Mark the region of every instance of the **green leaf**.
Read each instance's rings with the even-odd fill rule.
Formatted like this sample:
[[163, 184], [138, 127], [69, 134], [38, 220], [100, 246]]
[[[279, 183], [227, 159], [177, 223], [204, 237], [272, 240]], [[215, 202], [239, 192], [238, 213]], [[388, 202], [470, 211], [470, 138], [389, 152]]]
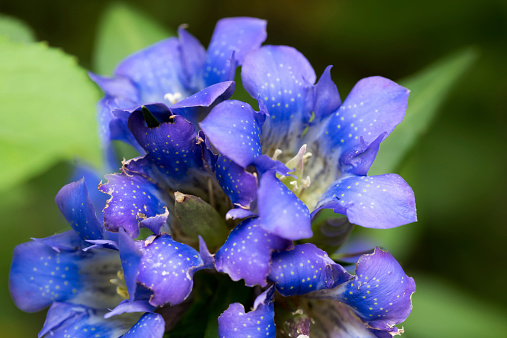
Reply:
[[11, 17], [1, 14], [0, 15], [0, 35], [6, 35], [10, 40], [28, 43], [35, 41], [35, 37], [33, 32], [31, 28], [22, 21], [16, 18]]
[[97, 39], [94, 56], [94, 69], [98, 74], [107, 75], [111, 75], [114, 69], [119, 62], [127, 56], [135, 52], [156, 42], [174, 35], [173, 33], [158, 24], [153, 20], [138, 10], [121, 3], [113, 3], [105, 12], [100, 20]]
[[175, 192], [175, 213], [180, 223], [180, 231], [191, 239], [198, 247], [198, 235], [202, 236], [211, 252], [215, 252], [226, 241], [229, 232], [224, 219], [212, 206], [200, 198], [196, 196]]
[[456, 53], [441, 60], [405, 80], [401, 80], [400, 84], [411, 90], [406, 115], [401, 124], [397, 126], [388, 138], [382, 144], [376, 159], [368, 175], [373, 175], [392, 172], [396, 171], [404, 158], [410, 150], [425, 133], [448, 94], [458, 80], [469, 68], [477, 57], [477, 52], [473, 49], [469, 48]]
[[0, 191], [45, 170], [59, 160], [79, 157], [98, 166], [100, 159], [96, 120], [96, 104], [100, 97], [97, 89], [84, 70], [77, 64], [76, 59], [57, 49], [51, 48], [44, 43], [28, 44], [12, 41], [4, 37], [0, 37], [0, 105], [2, 109], [0, 116], [0, 156], [2, 163], [0, 170]]
[[[404, 337], [503, 337], [507, 331], [507, 314], [505, 310], [479, 299], [480, 293], [473, 297], [450, 283], [423, 275], [414, 277], [418, 288], [412, 298], [414, 307], [412, 313], [402, 325], [405, 329]], [[487, 287], [487, 278], [476, 277], [482, 281], [483, 287]]]

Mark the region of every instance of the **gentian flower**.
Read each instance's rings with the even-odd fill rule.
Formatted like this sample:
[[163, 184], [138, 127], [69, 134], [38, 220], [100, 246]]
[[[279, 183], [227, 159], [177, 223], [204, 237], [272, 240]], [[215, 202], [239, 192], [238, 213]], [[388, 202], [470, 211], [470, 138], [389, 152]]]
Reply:
[[[242, 280], [257, 295], [251, 311], [235, 302], [217, 318], [219, 337], [274, 337], [276, 332], [289, 336], [336, 337], [348, 336], [383, 337], [402, 333], [396, 326], [409, 316], [415, 284], [391, 255], [377, 248], [373, 253], [359, 256], [354, 276], [315, 245], [319, 240], [312, 237], [312, 218], [323, 209], [331, 209], [349, 219], [338, 222], [348, 233], [354, 224], [374, 228], [387, 228], [416, 221], [413, 191], [399, 175], [366, 176], [381, 142], [404, 117], [409, 90], [378, 76], [361, 80], [342, 104], [328, 66], [317, 83], [314, 69], [296, 49], [283, 46], [260, 46], [266, 37], [265, 21], [251, 18], [230, 18], [219, 21], [207, 51], [181, 26], [178, 38], [166, 39], [123, 60], [111, 79], [90, 74], [106, 94], [99, 104], [101, 136], [111, 166], [116, 165], [111, 140], [123, 140], [137, 149], [142, 156], [122, 162], [120, 172], [106, 175], [107, 182], [100, 182], [98, 191], [110, 196], [105, 205], [100, 196], [91, 201], [84, 180], [66, 185], [57, 196], [56, 203], [73, 229], [65, 233], [19, 245], [15, 250], [10, 278], [10, 291], [17, 305], [25, 311], [37, 311], [49, 306], [48, 317], [40, 335], [128, 337], [160, 337], [175, 325], [200, 292], [194, 288], [194, 273], [206, 269], [209, 277], [224, 272], [234, 281]], [[228, 100], [234, 89], [234, 71], [241, 64], [244, 88], [259, 102], [259, 112], [242, 101]], [[97, 219], [94, 204], [103, 207], [103, 223]]]
[[[313, 337], [388, 337], [404, 332], [394, 326], [407, 318], [412, 308], [411, 297], [415, 290], [414, 280], [406, 275], [400, 265], [389, 253], [376, 248], [372, 254], [362, 255], [357, 263], [355, 275], [351, 276], [344, 268], [330, 259], [326, 253], [310, 243], [295, 246], [290, 250], [280, 251], [273, 254], [271, 268], [268, 280], [272, 282], [281, 296], [293, 298], [279, 300], [283, 305], [276, 309], [286, 313], [288, 307], [291, 314], [277, 330], [288, 336], [306, 335]], [[219, 319], [219, 327], [220, 337], [235, 337], [236, 331], [249, 333], [258, 332], [251, 337], [261, 337], [263, 331], [275, 325], [275, 309], [273, 296], [267, 297], [266, 293], [272, 293], [272, 286], [256, 300], [253, 311], [245, 315], [239, 304], [232, 304], [229, 308]], [[253, 319], [263, 318], [254, 325]]]
[[220, 20], [217, 24], [210, 43], [206, 51], [197, 39], [187, 32], [184, 26], [179, 26], [178, 37], [169, 38], [146, 48], [126, 58], [117, 66], [111, 79], [90, 73], [91, 77], [106, 94], [99, 104], [99, 126], [104, 149], [112, 169], [117, 167], [116, 156], [111, 144], [111, 140], [121, 140], [131, 145], [143, 155], [143, 150], [130, 133], [127, 125], [128, 115], [125, 110], [132, 109], [143, 104], [160, 103], [171, 105], [171, 112], [184, 117], [193, 123], [207, 114], [213, 105], [230, 97], [234, 90], [234, 76], [236, 67], [241, 65], [247, 53], [256, 48], [266, 39], [266, 21], [257, 18], [228, 18]]
[[[175, 305], [182, 303], [188, 296], [192, 288], [192, 274], [205, 265], [198, 252], [186, 245], [172, 240], [169, 235], [154, 236], [144, 241], [134, 241], [122, 231], [118, 235], [108, 232], [97, 218], [83, 178], [82, 180], [64, 186], [56, 196], [56, 203], [73, 229], [47, 238], [39, 239], [17, 246], [14, 253], [9, 282], [10, 292], [17, 306], [26, 312], [34, 312], [50, 306], [45, 324], [39, 335], [54, 334], [64, 336], [117, 337], [121, 335], [136, 337], [162, 337], [165, 327], [164, 320], [160, 314], [154, 313], [155, 308], [168, 304]], [[150, 329], [148, 334], [144, 331], [147, 324]], [[174, 291], [167, 295], [168, 288]], [[164, 262], [174, 262], [167, 266]]]
[[[327, 67], [317, 84], [314, 70], [304, 56], [290, 46], [265, 46], [250, 53], [246, 58], [242, 68], [243, 84], [251, 96], [259, 100], [260, 112], [255, 112], [248, 104], [236, 101], [228, 101], [217, 105], [200, 125], [213, 145], [219, 150], [227, 166], [234, 167], [234, 180], [222, 182], [227, 186], [226, 191], [234, 202], [247, 209], [256, 196], [254, 191], [249, 201], [236, 199], [237, 182], [249, 182], [248, 167], [257, 163], [264, 154], [285, 163], [296, 177], [277, 175], [312, 211], [312, 217], [321, 209], [332, 209], [337, 213], [347, 216], [351, 223], [372, 228], [388, 228], [414, 222], [416, 218], [414, 195], [407, 183], [397, 174], [373, 176], [366, 175], [377, 153], [381, 142], [403, 118], [406, 108], [409, 91], [393, 82], [381, 77], [366, 78], [357, 83], [342, 105], [337, 89], [330, 76], [331, 67]], [[265, 197], [262, 177], [257, 197], [258, 212], [261, 218], [272, 206], [280, 211], [279, 205], [263, 202]]]

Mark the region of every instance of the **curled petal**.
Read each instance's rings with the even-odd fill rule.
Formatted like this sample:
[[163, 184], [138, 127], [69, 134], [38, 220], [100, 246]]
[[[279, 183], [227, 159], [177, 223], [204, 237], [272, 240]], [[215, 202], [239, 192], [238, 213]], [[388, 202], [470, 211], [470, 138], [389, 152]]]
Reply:
[[226, 220], [239, 219], [247, 218], [256, 216], [257, 215], [250, 210], [239, 208], [235, 208], [230, 210], [229, 210], [226, 215]]
[[250, 218], [243, 221], [234, 228], [224, 244], [215, 255], [215, 264], [218, 271], [227, 273], [235, 281], [240, 279], [244, 279], [247, 286], [259, 285], [265, 286], [267, 282], [266, 279], [269, 273], [272, 251], [285, 249], [291, 245], [291, 242], [268, 232], [262, 229], [258, 218]]
[[275, 337], [274, 306], [274, 288], [270, 287], [255, 299], [253, 310], [245, 314], [245, 308], [239, 303], [232, 303], [229, 307], [218, 319], [219, 325], [219, 337], [227, 338], [244, 337]]
[[175, 116], [168, 122], [161, 123], [159, 126], [151, 128], [145, 125], [143, 114], [141, 109], [136, 109], [129, 118], [129, 127], [136, 139], [146, 152], [148, 157], [158, 168], [163, 173], [173, 182], [179, 182], [188, 180], [188, 172], [190, 169], [203, 167], [203, 153], [202, 148], [198, 143], [197, 135], [192, 124], [180, 116]]
[[148, 300], [137, 300], [133, 301], [125, 299], [121, 302], [112, 310], [104, 315], [104, 318], [108, 319], [109, 318], [120, 315], [124, 313], [147, 312], [154, 312], [155, 307], [149, 304]]
[[63, 215], [71, 226], [79, 235], [84, 240], [89, 240], [103, 239], [103, 226], [97, 218], [94, 205], [89, 198], [87, 189], [84, 178], [79, 181], [67, 184], [60, 190], [56, 196], [55, 201]]
[[132, 238], [122, 229], [120, 229], [118, 239], [118, 243], [119, 251], [123, 272], [125, 282], [128, 292], [130, 301], [133, 302], [136, 294], [137, 284], [137, 277], [139, 273], [139, 268], [141, 263], [142, 253], [138, 248], [136, 244]]
[[357, 263], [356, 274], [353, 280], [347, 283], [344, 292], [340, 295], [340, 299], [345, 303], [354, 307], [364, 321], [367, 321], [370, 326], [380, 329], [386, 329], [390, 328], [396, 324], [403, 322], [408, 316], [412, 309], [411, 297], [414, 292], [416, 287], [413, 278], [407, 276], [400, 265], [391, 254], [376, 248], [373, 254], [362, 256]]
[[361, 148], [361, 138], [366, 145], [372, 143], [381, 135], [385, 133], [385, 137], [391, 133], [395, 126], [401, 122], [405, 114], [409, 93], [407, 89], [387, 79], [380, 77], [371, 77], [363, 79], [357, 83], [339, 109], [329, 120], [320, 138], [320, 152], [322, 157], [332, 158], [332, 162], [337, 163], [339, 158], [348, 152]]
[[308, 244], [296, 245], [293, 250], [276, 252], [271, 256], [273, 261], [269, 276], [269, 280], [275, 283], [278, 291], [284, 296], [302, 295], [316, 290], [332, 288], [350, 279], [350, 275], [346, 272], [344, 268], [330, 259], [326, 253], [312, 244]]
[[325, 70], [317, 83], [314, 87], [314, 108], [315, 118], [317, 121], [323, 119], [339, 108], [341, 104], [341, 100], [339, 95], [338, 90], [335, 84], [331, 78], [331, 70], [332, 66], [328, 66]]
[[104, 209], [104, 224], [107, 230], [117, 232], [121, 228], [125, 229], [131, 238], [136, 238], [139, 233], [139, 226], [149, 227], [154, 233], [158, 233], [159, 229], [166, 221], [168, 216], [168, 212], [166, 207], [160, 196], [160, 192], [158, 188], [152, 181], [145, 177], [138, 174], [127, 174], [125, 173], [106, 175], [108, 182], [99, 186], [99, 190], [112, 196]]
[[215, 105], [231, 97], [234, 91], [235, 85], [234, 81], [227, 81], [209, 86], [193, 95], [178, 102], [171, 106], [170, 109], [175, 115], [180, 115], [195, 125], [201, 120], [204, 119]]
[[[84, 178], [89, 198], [93, 204], [95, 208], [96, 213], [101, 211], [105, 206], [108, 196], [98, 190], [98, 186], [103, 176], [98, 170], [81, 162], [77, 162], [74, 166], [70, 181], [74, 182]], [[99, 218], [102, 216], [98, 216]]]
[[365, 227], [383, 229], [390, 228], [417, 221], [414, 194], [410, 187], [399, 175], [393, 174], [386, 174], [377, 176], [351, 176], [343, 178], [331, 184], [321, 198], [314, 213], [323, 208], [332, 209], [337, 213], [346, 215], [351, 223]]
[[350, 306], [359, 317], [372, 328], [383, 330], [395, 330], [394, 325], [401, 323], [407, 318], [412, 309], [411, 297], [416, 287], [413, 278], [407, 276], [400, 265], [391, 254], [376, 248], [373, 254], [362, 255], [356, 265], [356, 273], [353, 279], [346, 283], [338, 286], [334, 289], [318, 291], [315, 296], [322, 298], [329, 298], [338, 300]]

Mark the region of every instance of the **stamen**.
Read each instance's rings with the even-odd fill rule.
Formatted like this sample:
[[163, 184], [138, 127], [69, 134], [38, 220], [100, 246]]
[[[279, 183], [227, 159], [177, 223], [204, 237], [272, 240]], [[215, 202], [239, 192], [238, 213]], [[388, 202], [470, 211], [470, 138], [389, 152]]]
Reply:
[[272, 160], [277, 160], [278, 157], [281, 153], [282, 155], [282, 150], [278, 149], [276, 149], [274, 153], [272, 158], [274, 159]]
[[168, 93], [164, 95], [164, 99], [168, 100], [172, 104], [174, 104], [178, 102], [182, 97], [181, 93], [177, 92], [175, 93]]
[[310, 176], [308, 176], [304, 179], [303, 179], [301, 183], [302, 183], [302, 187], [303, 189], [308, 188], [311, 184], [311, 180]]
[[129, 299], [129, 295], [124, 278], [124, 274], [122, 270], [120, 270], [116, 273], [118, 278], [114, 278], [110, 279], [110, 283], [117, 286], [116, 288], [116, 292], [122, 297], [126, 299]]

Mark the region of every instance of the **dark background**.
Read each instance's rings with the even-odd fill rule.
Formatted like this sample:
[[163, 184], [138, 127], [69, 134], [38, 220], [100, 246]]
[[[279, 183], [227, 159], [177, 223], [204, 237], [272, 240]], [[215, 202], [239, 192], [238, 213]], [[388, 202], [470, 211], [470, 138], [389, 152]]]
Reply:
[[[465, 0], [387, 1], [306, 1], [300, 0], [232, 2], [206, 1], [165, 1], [147, 0], [142, 3], [126, 1], [174, 32], [180, 23], [189, 23], [189, 31], [207, 45], [217, 19], [229, 16], [253, 16], [268, 19], [268, 44], [284, 44], [294, 46], [308, 58], [319, 75], [329, 63], [334, 65], [332, 74], [343, 99], [356, 81], [366, 76], [381, 75], [397, 81], [455, 51], [472, 46], [478, 53], [477, 60], [451, 91], [432, 126], [398, 170], [415, 190], [419, 222], [391, 231], [397, 240], [389, 250], [399, 259], [408, 275], [415, 276], [419, 288], [413, 298], [415, 311], [404, 324], [408, 337], [466, 336], [499, 337], [507, 334], [505, 305], [507, 301], [506, 282], [507, 192], [507, 120], [505, 100], [507, 89], [507, 2], [498, 0], [469, 1]], [[5, 337], [31, 337], [41, 328], [44, 314], [27, 315], [15, 308], [7, 292], [7, 276], [14, 246], [33, 237], [44, 237], [66, 228], [53, 201], [55, 195], [68, 178], [69, 166], [61, 162], [46, 173], [2, 194], [0, 198], [1, 240], [1, 296], [0, 321]], [[110, 1], [17, 0], [0, 2], [0, 12], [22, 19], [34, 30], [37, 38], [76, 56], [82, 66], [92, 69], [92, 57], [100, 17]]]

